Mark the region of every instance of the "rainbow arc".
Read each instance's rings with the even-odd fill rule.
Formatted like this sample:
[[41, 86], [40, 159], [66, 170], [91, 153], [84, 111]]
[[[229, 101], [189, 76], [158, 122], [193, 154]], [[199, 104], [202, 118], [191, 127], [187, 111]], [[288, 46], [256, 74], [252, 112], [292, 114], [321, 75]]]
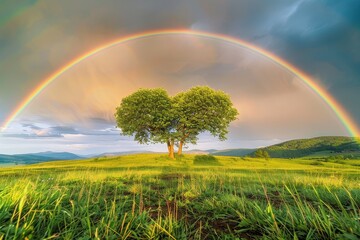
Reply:
[[67, 64], [53, 73], [45, 79], [24, 98], [22, 102], [18, 105], [8, 117], [1, 128], [1, 131], [5, 131], [11, 123], [31, 102], [37, 96], [52, 82], [68, 70], [72, 68], [86, 59], [93, 56], [106, 49], [135, 40], [140, 39], [157, 36], [168, 35], [188, 35], [212, 39], [218, 40], [244, 47], [257, 53], [266, 56], [274, 62], [296, 75], [324, 101], [336, 115], [348, 132], [350, 136], [356, 137], [360, 136], [357, 126], [343, 107], [324, 89], [306, 74], [302, 71], [283, 59], [270, 52], [243, 40], [220, 34], [190, 30], [179, 30], [169, 29], [171, 30], [166, 30], [143, 32], [119, 38], [113, 41], [91, 50], [67, 63]]

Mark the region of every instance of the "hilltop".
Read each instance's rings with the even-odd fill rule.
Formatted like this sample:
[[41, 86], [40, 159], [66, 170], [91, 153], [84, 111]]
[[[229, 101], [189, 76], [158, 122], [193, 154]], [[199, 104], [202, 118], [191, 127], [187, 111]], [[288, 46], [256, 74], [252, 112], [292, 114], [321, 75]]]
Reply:
[[272, 158], [295, 158], [308, 157], [313, 158], [320, 157], [339, 156], [350, 159], [357, 158], [360, 154], [360, 145], [357, 139], [351, 137], [333, 136], [327, 137], [319, 137], [307, 139], [290, 140], [282, 143], [262, 148], [267, 151]]
[[42, 162], [58, 160], [67, 160], [80, 159], [81, 157], [75, 154], [67, 152], [53, 152], [50, 151], [46, 152], [32, 153], [24, 154], [20, 154], [10, 155], [0, 154], [0, 164], [32, 164]]

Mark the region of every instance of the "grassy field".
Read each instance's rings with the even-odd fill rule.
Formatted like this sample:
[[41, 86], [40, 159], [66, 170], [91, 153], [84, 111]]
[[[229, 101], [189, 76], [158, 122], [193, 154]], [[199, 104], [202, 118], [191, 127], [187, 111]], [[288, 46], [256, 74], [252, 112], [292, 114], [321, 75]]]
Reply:
[[249, 158], [191, 155], [172, 160], [161, 154], [140, 154], [134, 155], [84, 160], [52, 162], [13, 168], [0, 168], [0, 239], [360, 239], [360, 160], [327, 161], [299, 159], [272, 159], [268, 160]]

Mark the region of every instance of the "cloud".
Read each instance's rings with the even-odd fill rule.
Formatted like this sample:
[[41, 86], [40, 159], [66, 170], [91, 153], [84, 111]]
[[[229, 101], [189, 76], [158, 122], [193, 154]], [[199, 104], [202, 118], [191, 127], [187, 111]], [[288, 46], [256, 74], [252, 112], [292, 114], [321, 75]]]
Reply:
[[[354, 116], [356, 122], [360, 123], [360, 111], [358, 107], [360, 87], [359, 77], [360, 49], [360, 2], [356, 0], [341, 1], [303, 0], [294, 1], [280, 0], [269, 1], [207, 0], [161, 1], [134, 0], [126, 2], [113, 0], [102, 2], [94, 0], [82, 0], [72, 3], [65, 1], [38, 1], [27, 8], [28, 3], [20, 4], [5, 10], [10, 13], [0, 27], [0, 122], [4, 122], [10, 113], [41, 81], [79, 55], [114, 39], [138, 32], [172, 28], [189, 28], [228, 35], [248, 41], [278, 55], [315, 78]], [[297, 79], [263, 59], [233, 46], [227, 46], [208, 40], [192, 38], [153, 38], [133, 41], [99, 54], [62, 75], [34, 100], [18, 119], [30, 122], [19, 127], [19, 132], [11, 132], [13, 138], [30, 138], [48, 141], [68, 141], [73, 138], [91, 142], [100, 139], [107, 141], [123, 140], [115, 126], [113, 112], [123, 97], [141, 87], [165, 87], [173, 94], [195, 85], [208, 85], [230, 93], [240, 111], [240, 118], [233, 130], [232, 142], [238, 139], [266, 139], [296, 137], [320, 134], [347, 134], [326, 105], [300, 83]], [[12, 15], [12, 9], [25, 9], [20, 15]], [[13, 146], [20, 145], [16, 141]]]
[[28, 139], [29, 138], [60, 138], [64, 137], [64, 134], [79, 134], [79, 132], [73, 128], [72, 127], [64, 126], [41, 127], [35, 124], [25, 123], [24, 122], [21, 129], [19, 128], [18, 127], [17, 132], [23, 132], [21, 133], [3, 133], [2, 135], [3, 137], [20, 138]]
[[41, 130], [42, 128], [37, 126], [33, 124], [27, 123], [21, 125], [25, 128], [29, 128], [33, 130]]
[[[76, 138], [85, 138], [88, 136], [120, 136], [120, 129], [115, 128], [108, 124], [104, 125], [104, 121], [99, 120], [100, 124], [93, 128], [76, 128], [69, 126], [50, 126], [42, 127], [34, 124], [27, 123], [19, 125], [15, 131], [11, 129], [1, 134], [1, 137], [14, 138], [30, 139], [43, 138], [62, 138], [66, 137], [67, 139]], [[47, 121], [39, 124], [42, 125], [49, 124], [49, 120], [45, 120]]]
[[72, 127], [64, 126], [53, 126], [55, 127], [50, 127], [50, 132], [54, 132], [60, 134], [79, 134], [79, 132], [73, 128]]
[[40, 132], [32, 133], [14, 134], [9, 133], [5, 133], [1, 134], [1, 137], [9, 138], [13, 138], [30, 139], [49, 138], [60, 138], [64, 137], [64, 136], [60, 134], [52, 133], [44, 131], [38, 131]]

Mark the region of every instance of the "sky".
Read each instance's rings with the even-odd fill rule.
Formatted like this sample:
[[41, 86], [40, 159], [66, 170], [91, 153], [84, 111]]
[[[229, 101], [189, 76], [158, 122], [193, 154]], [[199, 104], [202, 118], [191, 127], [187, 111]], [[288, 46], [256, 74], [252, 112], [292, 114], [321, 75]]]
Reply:
[[[237, 120], [230, 125], [228, 140], [221, 142], [205, 133], [200, 136], [198, 145], [188, 147], [200, 149], [251, 148], [273, 144], [290, 139], [332, 135], [350, 135], [326, 103], [296, 76], [268, 58], [243, 47], [217, 40], [196, 36], [170, 34], [130, 41], [105, 50], [83, 61], [63, 74], [40, 93], [0, 136], [0, 153], [9, 154], [46, 151], [66, 151], [84, 155], [105, 152], [140, 151], [166, 151], [163, 145], [139, 145], [129, 137], [121, 136], [113, 117], [115, 107], [119, 105], [122, 98], [141, 88], [163, 87], [172, 95], [196, 85], [205, 85], [227, 92], [240, 113]], [[182, 1], [166, 0], [98, 1], [94, 0], [62, 1], [14, 1], [6, 0], [0, 2], [0, 125], [4, 124], [5, 120], [30, 92], [51, 74], [80, 55], [116, 39], [141, 32], [168, 29], [181, 29], [201, 31], [225, 35], [246, 41], [276, 55], [305, 72], [343, 107], [356, 124], [360, 126], [360, 78], [360, 15], [360, 2], [356, 0], [340, 1], [302, 0], [295, 1], [285, 0], [258, 1], [232, 0], [186, 0]]]

